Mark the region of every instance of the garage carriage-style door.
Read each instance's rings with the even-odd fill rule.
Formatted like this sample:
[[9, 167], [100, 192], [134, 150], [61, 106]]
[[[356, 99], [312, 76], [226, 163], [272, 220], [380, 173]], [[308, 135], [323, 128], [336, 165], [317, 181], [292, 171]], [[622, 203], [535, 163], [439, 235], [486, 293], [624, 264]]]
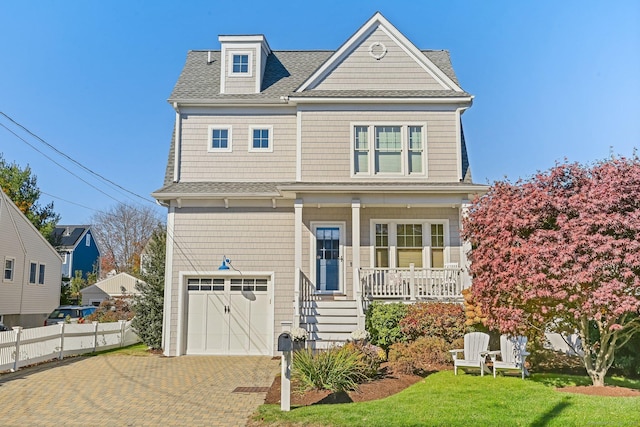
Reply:
[[271, 330], [270, 279], [265, 277], [229, 278], [200, 277], [187, 279], [188, 305], [187, 354], [271, 355]]

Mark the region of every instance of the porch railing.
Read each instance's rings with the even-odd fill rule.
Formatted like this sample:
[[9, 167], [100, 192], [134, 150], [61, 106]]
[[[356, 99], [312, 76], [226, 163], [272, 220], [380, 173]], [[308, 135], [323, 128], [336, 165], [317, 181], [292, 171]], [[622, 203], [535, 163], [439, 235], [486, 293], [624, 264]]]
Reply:
[[297, 269], [295, 281], [294, 302], [294, 327], [300, 327], [300, 319], [302, 314], [307, 314], [309, 302], [318, 299], [318, 297], [315, 293], [315, 286], [311, 280], [299, 269]]
[[428, 300], [461, 301], [462, 297], [461, 293], [463, 289], [461, 278], [461, 271], [458, 267], [436, 268], [415, 268], [412, 263], [409, 268], [361, 268], [359, 274], [363, 298], [371, 300], [382, 299], [409, 300]]

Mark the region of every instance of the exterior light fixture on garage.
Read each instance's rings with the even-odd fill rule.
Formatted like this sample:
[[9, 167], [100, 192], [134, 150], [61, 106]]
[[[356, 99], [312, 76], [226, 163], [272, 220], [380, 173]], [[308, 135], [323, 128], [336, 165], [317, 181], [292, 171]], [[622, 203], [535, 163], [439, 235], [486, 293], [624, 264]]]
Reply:
[[226, 264], [231, 262], [230, 261], [230, 260], [226, 258], [227, 257], [223, 255], [222, 263], [219, 267], [218, 270], [229, 270], [229, 266]]

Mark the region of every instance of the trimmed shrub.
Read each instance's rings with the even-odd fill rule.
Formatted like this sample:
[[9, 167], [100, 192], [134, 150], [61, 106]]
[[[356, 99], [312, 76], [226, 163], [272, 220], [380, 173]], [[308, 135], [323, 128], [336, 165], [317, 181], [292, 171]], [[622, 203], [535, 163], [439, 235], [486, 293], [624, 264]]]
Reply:
[[[383, 361], [384, 352], [378, 347], [371, 344], [360, 341], [352, 341], [345, 344], [344, 347], [346, 351], [352, 351], [361, 354], [362, 372], [368, 380], [375, 378], [379, 375], [380, 366]], [[383, 354], [381, 355], [381, 350]]]
[[321, 390], [329, 390], [333, 392], [338, 392], [350, 390], [357, 390], [358, 384], [367, 380], [365, 373], [368, 369], [363, 359], [363, 354], [354, 347], [334, 347], [324, 351], [314, 352], [310, 349], [294, 352], [292, 366], [292, 378], [302, 390], [316, 389]]
[[442, 303], [417, 303], [408, 306], [406, 315], [399, 323], [401, 333], [406, 336], [408, 340], [415, 340], [421, 337], [435, 337], [442, 338], [445, 342], [450, 343], [459, 338], [463, 338], [465, 331], [465, 313], [463, 308], [460, 304]]
[[442, 337], [419, 337], [415, 341], [408, 343], [397, 343], [391, 346], [389, 353], [389, 364], [395, 372], [423, 375], [435, 371], [448, 368], [451, 364], [452, 360], [449, 350], [453, 349], [454, 344], [447, 343]]
[[371, 343], [380, 347], [388, 354], [389, 347], [394, 343], [406, 341], [406, 337], [402, 332], [399, 325], [400, 322], [407, 312], [407, 306], [402, 303], [398, 303], [386, 304], [382, 302], [374, 301], [367, 309], [365, 322], [366, 328], [371, 337]]

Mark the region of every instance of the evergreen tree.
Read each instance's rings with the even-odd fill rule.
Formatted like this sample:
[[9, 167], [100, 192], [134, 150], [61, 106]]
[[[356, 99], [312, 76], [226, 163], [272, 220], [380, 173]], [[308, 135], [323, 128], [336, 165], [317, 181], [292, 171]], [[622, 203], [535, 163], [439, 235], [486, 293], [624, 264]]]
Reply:
[[146, 249], [145, 254], [142, 258], [141, 279], [145, 282], [137, 282], [136, 288], [141, 294], [134, 296], [135, 317], [133, 320], [132, 325], [138, 335], [147, 346], [154, 349], [159, 349], [162, 345], [163, 308], [164, 302], [165, 267], [166, 239], [166, 227], [161, 226], [154, 231]]
[[54, 207], [52, 202], [43, 207], [38, 204], [41, 193], [37, 185], [37, 177], [32, 172], [28, 165], [23, 169], [15, 163], [7, 163], [0, 152], [0, 187], [48, 241], [55, 247], [58, 243], [55, 238], [53, 232], [56, 224], [61, 217], [53, 211]]

